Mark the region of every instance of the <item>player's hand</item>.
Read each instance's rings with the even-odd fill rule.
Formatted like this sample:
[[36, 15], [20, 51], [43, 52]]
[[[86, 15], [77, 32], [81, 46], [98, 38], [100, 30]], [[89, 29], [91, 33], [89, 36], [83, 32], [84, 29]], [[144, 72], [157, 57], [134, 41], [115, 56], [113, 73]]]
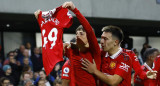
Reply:
[[81, 68], [92, 74], [94, 74], [97, 69], [96, 66], [96, 64], [93, 58], [93, 62], [92, 64], [89, 60], [85, 59], [81, 61], [83, 62], [81, 63], [84, 67]]
[[66, 2], [61, 6], [64, 8], [68, 8], [70, 10], [74, 10], [75, 8], [75, 6], [72, 1], [68, 1], [70, 2]]
[[147, 71], [146, 76], [147, 74], [147, 78], [152, 79], [156, 79], [157, 75], [157, 71]]
[[89, 47], [89, 43], [88, 42], [84, 42], [85, 40], [84, 41], [82, 37], [77, 37], [76, 40], [76, 45], [79, 47], [83, 47], [88, 48]]
[[38, 19], [38, 15], [39, 15], [41, 10], [40, 9], [35, 12], [34, 13], [34, 14], [36, 18], [37, 19]]
[[67, 48], [69, 49], [70, 47], [70, 43], [63, 43], [63, 54], [67, 53], [65, 51], [66, 47]]

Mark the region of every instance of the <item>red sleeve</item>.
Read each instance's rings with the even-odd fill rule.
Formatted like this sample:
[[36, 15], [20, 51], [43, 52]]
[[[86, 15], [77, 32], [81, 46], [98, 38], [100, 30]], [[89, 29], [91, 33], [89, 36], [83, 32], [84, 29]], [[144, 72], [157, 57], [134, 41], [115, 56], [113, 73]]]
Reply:
[[129, 56], [132, 58], [132, 62], [133, 68], [138, 76], [141, 78], [139, 79], [145, 80], [143, 79], [147, 79], [146, 72], [143, 71], [140, 64], [138, 59], [134, 52], [132, 51], [131, 55]]
[[[134, 77], [134, 83], [137, 84], [143, 85], [144, 81], [145, 80], [140, 79], [139, 75], [137, 75], [137, 72], [135, 72]], [[141, 66], [142, 69], [144, 66]]]
[[61, 79], [66, 79], [70, 80], [71, 76], [70, 77], [71, 72], [70, 69], [71, 71], [70, 66], [68, 62], [70, 60], [66, 61], [62, 68], [62, 74]]
[[92, 53], [94, 59], [96, 63], [98, 69], [100, 69], [101, 58], [100, 55], [100, 50], [97, 39], [91, 26], [84, 16], [83, 16], [77, 8], [76, 7], [73, 11], [74, 13], [77, 17], [80, 22], [84, 28], [87, 34], [87, 37], [89, 44], [90, 49]]

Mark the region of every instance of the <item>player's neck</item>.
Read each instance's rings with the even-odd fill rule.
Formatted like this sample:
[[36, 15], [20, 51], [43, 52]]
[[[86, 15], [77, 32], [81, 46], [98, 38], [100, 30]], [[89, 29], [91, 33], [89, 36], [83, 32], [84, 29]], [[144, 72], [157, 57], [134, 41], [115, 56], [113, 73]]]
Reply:
[[153, 66], [153, 62], [151, 61], [146, 61], [146, 63], [151, 69]]
[[119, 50], [119, 46], [116, 46], [114, 47], [109, 51], [108, 52], [109, 55], [111, 56], [118, 52]]
[[86, 52], [87, 50], [87, 48], [85, 47], [79, 47], [79, 51], [82, 52]]

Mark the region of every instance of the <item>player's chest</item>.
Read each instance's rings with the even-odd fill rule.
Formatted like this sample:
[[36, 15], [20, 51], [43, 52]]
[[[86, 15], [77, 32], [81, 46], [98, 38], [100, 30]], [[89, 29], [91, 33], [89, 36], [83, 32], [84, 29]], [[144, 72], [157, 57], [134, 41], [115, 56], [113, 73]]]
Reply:
[[107, 73], [111, 75], [114, 74], [118, 66], [119, 62], [116, 60], [106, 59], [104, 60], [103, 58], [102, 63], [102, 72]]
[[81, 64], [82, 60], [84, 60], [84, 58], [85, 58], [92, 62], [92, 58], [93, 60], [91, 53], [87, 52], [88, 53], [81, 53], [77, 54], [73, 53], [72, 56], [72, 60], [73, 60], [75, 64]]

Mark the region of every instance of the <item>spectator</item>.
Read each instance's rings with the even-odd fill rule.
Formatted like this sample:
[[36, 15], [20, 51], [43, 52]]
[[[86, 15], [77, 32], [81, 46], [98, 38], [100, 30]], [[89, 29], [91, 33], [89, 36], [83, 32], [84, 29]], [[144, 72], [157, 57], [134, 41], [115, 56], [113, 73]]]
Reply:
[[53, 86], [62, 86], [62, 82], [61, 79], [56, 79], [54, 82]]
[[33, 64], [33, 71], [36, 72], [41, 70], [43, 66], [42, 61], [42, 55], [40, 55], [40, 51], [39, 48], [34, 48], [34, 53], [31, 57], [31, 60]]
[[20, 47], [18, 51], [17, 58], [16, 57], [17, 60], [22, 58], [23, 60], [22, 56], [23, 58], [23, 53], [25, 49], [25, 46], [24, 45], [20, 45]]
[[23, 52], [23, 56], [19, 58], [18, 57], [18, 62], [19, 60], [22, 66], [24, 65], [23, 60], [24, 58], [28, 58], [29, 60], [29, 64], [32, 68], [32, 62], [29, 56], [28, 51], [26, 48]]
[[143, 46], [143, 48], [141, 50], [141, 56], [143, 60], [144, 63], [145, 59], [144, 56], [143, 56], [145, 51], [147, 48], [151, 48], [151, 47], [148, 43], [144, 43]]
[[10, 82], [11, 81], [7, 78], [5, 77], [1, 77], [3, 78], [0, 78], [0, 86], [7, 86]]
[[24, 81], [24, 86], [29, 86], [33, 85], [33, 84], [32, 80], [28, 79]]
[[30, 58], [26, 57], [24, 57], [23, 60], [23, 66], [28, 66], [26, 65], [30, 66], [31, 70], [33, 70], [32, 60], [31, 62]]
[[8, 65], [10, 60], [14, 59], [14, 53], [15, 52], [11, 51], [7, 54], [7, 58], [4, 62], [3, 65]]
[[59, 79], [60, 77], [60, 72], [61, 74], [60, 70], [61, 71], [60, 69], [60, 65], [61, 64], [57, 63], [54, 68], [53, 72], [51, 72], [51, 76], [52, 74], [54, 78]]
[[33, 55], [32, 54], [32, 52], [31, 45], [28, 41], [25, 46], [28, 51], [29, 56]]
[[12, 84], [16, 85], [16, 82], [14, 78], [16, 77], [12, 74], [12, 69], [10, 65], [4, 65], [3, 68], [4, 73], [3, 77], [5, 77], [9, 79], [11, 83], [14, 83]]
[[[19, 85], [20, 86], [26, 85], [25, 84], [27, 80], [31, 80], [31, 77], [29, 72], [26, 71], [22, 73], [21, 79]], [[33, 81], [32, 80], [32, 82], [33, 82]]]
[[48, 86], [52, 86], [54, 80], [55, 80], [53, 76], [50, 75], [46, 76], [46, 74], [44, 70], [41, 70], [39, 73], [40, 77], [37, 78], [34, 83], [36, 85], [38, 85], [38, 82], [40, 79], [45, 80], [45, 85]]
[[38, 86], [47, 86], [45, 84], [45, 80], [41, 79], [38, 81]]

